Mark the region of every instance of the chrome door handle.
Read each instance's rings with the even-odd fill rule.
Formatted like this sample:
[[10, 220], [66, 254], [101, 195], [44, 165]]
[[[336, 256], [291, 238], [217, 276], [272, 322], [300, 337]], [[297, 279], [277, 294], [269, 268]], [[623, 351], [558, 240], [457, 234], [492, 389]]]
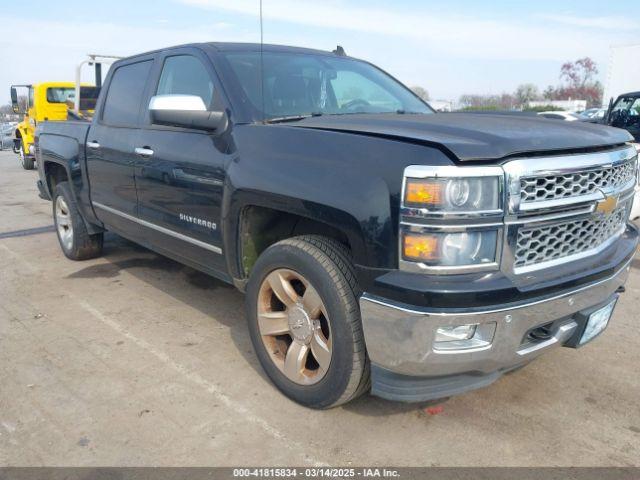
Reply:
[[154, 152], [153, 150], [148, 148], [142, 147], [136, 147], [134, 150], [135, 154], [147, 158], [153, 156]]
[[100, 148], [100, 144], [98, 142], [92, 141], [87, 141], [86, 144], [87, 147], [93, 149], [98, 149]]

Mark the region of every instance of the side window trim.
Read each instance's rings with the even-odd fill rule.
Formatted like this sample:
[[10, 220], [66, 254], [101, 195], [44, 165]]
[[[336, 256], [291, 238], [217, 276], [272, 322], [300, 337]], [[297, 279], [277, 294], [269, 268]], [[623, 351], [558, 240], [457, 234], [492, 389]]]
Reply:
[[130, 61], [125, 61], [109, 69], [107, 82], [109, 87], [100, 94], [104, 93], [103, 97], [100, 101], [100, 114], [97, 118], [97, 123], [100, 125], [115, 128], [140, 128], [142, 123], [142, 113], [146, 110], [146, 106], [143, 101], [140, 104], [135, 124], [112, 124], [104, 121], [104, 117], [105, 109], [109, 95], [113, 82], [113, 78], [118, 69], [135, 64], [147, 62], [152, 62], [149, 71], [145, 87], [143, 90], [142, 99], [146, 98], [149, 90], [149, 85], [154, 74], [154, 69], [156, 62], [155, 56], [149, 56], [147, 57], [137, 58]]
[[155, 83], [155, 87], [152, 91], [152, 95], [157, 95], [165, 68], [169, 59], [179, 57], [190, 57], [196, 60], [200, 65], [205, 73], [207, 74], [212, 85], [211, 99], [207, 107], [208, 109], [212, 108], [215, 95], [217, 91], [217, 86], [211, 72], [201, 58], [191, 53], [172, 53], [168, 54], [162, 59], [161, 64]]
[[145, 93], [142, 108], [142, 113], [140, 123], [142, 128], [147, 129], [191, 132], [206, 135], [207, 133], [200, 130], [190, 129], [182, 127], [155, 125], [151, 123], [148, 107], [149, 102], [152, 96], [156, 94], [166, 59], [177, 56], [191, 56], [199, 60], [210, 77], [213, 84], [213, 92], [212, 105], [208, 108], [216, 108], [216, 103], [220, 103], [220, 109], [225, 110], [232, 111], [228, 97], [225, 92], [220, 76], [215, 66], [212, 58], [200, 49], [190, 47], [169, 50], [159, 54], [153, 67], [149, 84], [149, 88]]

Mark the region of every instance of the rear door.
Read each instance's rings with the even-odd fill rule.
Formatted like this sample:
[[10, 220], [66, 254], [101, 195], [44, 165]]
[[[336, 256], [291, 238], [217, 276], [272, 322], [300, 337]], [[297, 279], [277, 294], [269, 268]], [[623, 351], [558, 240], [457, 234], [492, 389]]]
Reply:
[[[221, 209], [226, 162], [230, 160], [229, 142], [225, 139], [203, 131], [151, 124], [150, 116], [145, 105], [143, 126], [136, 137], [136, 148], [145, 153], [136, 157], [135, 174], [139, 206], [139, 217], [149, 228], [149, 241], [157, 250], [166, 251], [188, 263], [195, 263], [207, 270], [225, 271], [226, 267], [222, 256]], [[210, 61], [196, 49], [185, 48], [168, 51], [159, 58], [155, 83], [145, 102], [147, 106], [151, 97], [155, 95], [187, 94], [200, 96], [209, 110], [224, 110], [225, 106], [217, 78]]]
[[134, 174], [135, 155], [133, 149], [140, 124], [142, 109], [142, 100], [145, 95], [153, 65], [152, 58], [140, 58], [118, 65], [113, 71], [99, 116], [94, 122], [87, 137], [87, 160], [92, 202], [98, 217], [108, 225], [119, 227], [126, 230], [131, 227], [131, 218], [137, 217], [137, 198]]

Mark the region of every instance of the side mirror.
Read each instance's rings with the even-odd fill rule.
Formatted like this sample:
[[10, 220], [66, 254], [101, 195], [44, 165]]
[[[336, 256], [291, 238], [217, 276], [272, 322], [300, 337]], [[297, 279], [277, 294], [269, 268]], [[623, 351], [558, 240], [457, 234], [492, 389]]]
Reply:
[[13, 112], [17, 114], [22, 113], [20, 111], [18, 97], [17, 90], [15, 87], [11, 87], [10, 92], [12, 107]]
[[194, 95], [173, 95], [158, 95], [151, 98], [149, 106], [151, 121], [155, 124], [182, 127], [216, 132], [221, 133], [227, 129], [228, 125], [228, 119], [225, 111], [218, 112], [208, 111], [201, 97]]

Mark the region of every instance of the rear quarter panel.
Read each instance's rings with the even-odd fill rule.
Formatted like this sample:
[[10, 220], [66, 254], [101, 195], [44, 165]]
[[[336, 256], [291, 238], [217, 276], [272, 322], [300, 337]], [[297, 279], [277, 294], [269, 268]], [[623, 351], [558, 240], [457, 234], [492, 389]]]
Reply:
[[100, 225], [93, 211], [90, 201], [90, 187], [86, 169], [85, 148], [86, 137], [91, 124], [87, 122], [44, 122], [39, 125], [36, 131], [37, 156], [40, 179], [52, 195], [46, 176], [47, 164], [54, 163], [62, 166], [66, 171], [70, 186], [84, 219], [94, 224]]

